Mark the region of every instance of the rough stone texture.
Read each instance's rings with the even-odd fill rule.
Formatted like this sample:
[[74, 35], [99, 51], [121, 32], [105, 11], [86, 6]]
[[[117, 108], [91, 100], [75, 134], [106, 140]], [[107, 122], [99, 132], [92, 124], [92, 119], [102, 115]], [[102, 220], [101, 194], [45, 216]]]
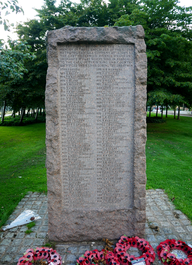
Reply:
[[123, 234], [144, 236], [145, 220], [145, 186], [146, 178], [145, 171], [146, 113], [145, 109], [146, 95], [147, 67], [146, 49], [144, 41], [144, 32], [141, 26], [136, 27], [88, 28], [79, 28], [67, 27], [48, 32], [48, 66], [46, 92], [46, 116], [47, 120], [46, 129], [48, 192], [49, 239], [55, 241], [69, 241], [98, 240], [104, 237], [111, 239], [116, 239]]

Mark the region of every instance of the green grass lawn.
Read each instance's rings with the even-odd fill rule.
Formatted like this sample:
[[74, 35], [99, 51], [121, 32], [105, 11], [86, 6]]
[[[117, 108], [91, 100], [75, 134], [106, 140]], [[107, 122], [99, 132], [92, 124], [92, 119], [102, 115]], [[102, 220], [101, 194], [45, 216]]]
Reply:
[[[192, 164], [192, 118], [183, 117], [178, 121], [171, 116], [166, 119], [168, 122], [161, 124], [148, 124], [148, 137], [146, 149], [147, 159], [147, 188], [157, 188], [164, 189], [170, 199], [174, 198], [174, 202], [177, 208], [184, 212], [192, 221], [192, 178], [191, 174]], [[30, 125], [19, 127], [0, 127], [0, 221], [0, 228], [3, 224], [21, 199], [29, 191], [46, 192], [45, 146], [45, 124], [41, 123], [39, 124]]]
[[18, 127], [19, 126], [5, 127], [0, 127], [0, 228], [4, 223], [8, 217], [21, 199], [29, 191], [46, 192], [47, 189], [46, 184], [45, 153], [45, 124], [43, 123], [31, 125]]
[[169, 198], [173, 200], [175, 205], [192, 220], [192, 117], [183, 117], [179, 120], [174, 120], [173, 116], [169, 116], [166, 123], [160, 124], [148, 124], [147, 133], [148, 136], [146, 149], [147, 161], [147, 188], [160, 189], [164, 189], [167, 194], [168, 194]]

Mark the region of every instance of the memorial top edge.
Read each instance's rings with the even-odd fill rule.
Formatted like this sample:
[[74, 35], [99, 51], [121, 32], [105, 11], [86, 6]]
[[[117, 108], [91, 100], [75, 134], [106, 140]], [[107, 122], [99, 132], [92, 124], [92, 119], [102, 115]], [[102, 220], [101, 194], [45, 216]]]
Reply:
[[142, 25], [136, 26], [113, 27], [76, 27], [66, 26], [60, 29], [54, 30], [48, 32], [47, 37], [48, 45], [51, 44], [51, 46], [55, 46], [59, 43], [61, 44], [78, 42], [80, 43], [84, 42], [97, 43], [112, 43], [110, 44], [123, 43], [121, 44], [135, 43], [136, 38], [137, 39], [144, 39], [144, 31]]

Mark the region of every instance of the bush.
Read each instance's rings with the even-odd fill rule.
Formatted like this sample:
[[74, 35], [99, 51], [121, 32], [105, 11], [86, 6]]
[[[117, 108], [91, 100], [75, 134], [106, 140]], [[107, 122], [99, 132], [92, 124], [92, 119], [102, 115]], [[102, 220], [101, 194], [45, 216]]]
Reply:
[[23, 124], [19, 124], [20, 122], [20, 118], [21, 117], [17, 116], [14, 118], [10, 116], [6, 117], [5, 118], [5, 119], [3, 123], [1, 121], [0, 126], [22, 126], [31, 124], [40, 123], [44, 123], [45, 121], [45, 116], [38, 116], [37, 120], [34, 119], [34, 117], [24, 117], [22, 123]]
[[160, 118], [162, 117], [147, 117], [147, 123], [165, 123], [166, 121], [167, 120]]

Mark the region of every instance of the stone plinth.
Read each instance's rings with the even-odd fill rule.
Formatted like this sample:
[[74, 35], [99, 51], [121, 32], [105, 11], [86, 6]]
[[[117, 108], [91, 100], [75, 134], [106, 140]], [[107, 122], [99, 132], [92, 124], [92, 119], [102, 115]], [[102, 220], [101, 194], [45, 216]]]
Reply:
[[123, 234], [140, 236], [144, 235], [145, 217], [145, 184], [146, 180], [145, 169], [146, 115], [146, 95], [147, 63], [144, 39], [144, 32], [141, 26], [136, 27], [90, 28], [79, 28], [67, 27], [48, 32], [48, 67], [46, 91], [46, 115], [47, 119], [46, 128], [47, 162], [48, 193], [49, 231], [49, 240], [60, 241], [73, 241], [96, 240], [106, 237], [110, 239], [116, 239]]

